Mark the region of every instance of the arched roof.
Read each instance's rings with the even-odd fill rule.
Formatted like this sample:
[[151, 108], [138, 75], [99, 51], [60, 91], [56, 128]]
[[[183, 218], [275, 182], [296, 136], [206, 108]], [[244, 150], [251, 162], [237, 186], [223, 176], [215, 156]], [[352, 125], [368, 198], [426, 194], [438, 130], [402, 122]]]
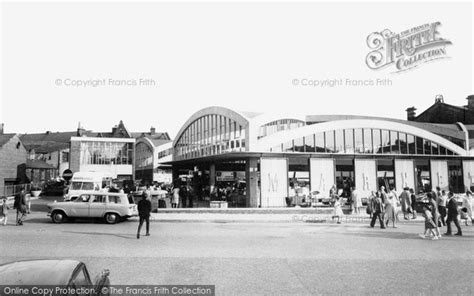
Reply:
[[221, 115], [231, 119], [235, 121], [246, 128], [249, 122], [249, 117], [245, 116], [245, 113], [241, 113], [224, 107], [216, 106], [211, 106], [213, 107], [208, 107], [200, 110], [195, 113], [184, 123], [179, 131], [176, 136], [173, 142], [173, 148], [179, 140], [186, 129], [196, 120], [204, 116], [209, 115]]
[[467, 154], [466, 150], [442, 137], [420, 128], [392, 121], [376, 120], [369, 120], [360, 119], [356, 120], [342, 120], [332, 121], [309, 125], [304, 126], [297, 129], [287, 130], [267, 136], [257, 141], [256, 151], [267, 151], [272, 147], [276, 146], [282, 143], [321, 132], [341, 129], [368, 128], [390, 130], [402, 132], [424, 138], [441, 145], [459, 155], [465, 155]]

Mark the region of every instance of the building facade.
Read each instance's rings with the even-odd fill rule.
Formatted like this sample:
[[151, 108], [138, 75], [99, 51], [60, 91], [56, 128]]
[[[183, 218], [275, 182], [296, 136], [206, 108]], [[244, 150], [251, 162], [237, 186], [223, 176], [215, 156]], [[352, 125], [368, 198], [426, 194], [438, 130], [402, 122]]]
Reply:
[[22, 171], [22, 167], [26, 163], [27, 157], [27, 152], [18, 135], [14, 134], [3, 134], [3, 127], [0, 134], [0, 194], [4, 194], [5, 188], [7, 186], [19, 184], [23, 183], [23, 179], [24, 171]]
[[285, 205], [285, 199], [295, 187], [310, 192], [318, 191], [322, 196], [327, 195], [334, 184], [347, 195], [351, 187], [355, 186], [364, 198], [382, 186], [393, 187], [399, 192], [405, 187], [413, 188], [418, 192], [430, 190], [436, 187], [461, 193], [474, 184], [474, 157], [470, 151], [469, 136], [460, 124], [436, 124], [367, 116], [260, 114], [239, 112], [219, 107], [210, 107], [198, 111], [185, 122], [173, 142], [173, 172], [174, 178], [193, 170], [206, 181], [211, 192], [220, 185], [217, 177], [232, 171], [235, 185], [244, 183], [245, 189], [241, 198], [245, 207], [277, 207]]
[[73, 173], [78, 172], [104, 172], [119, 180], [134, 180], [134, 156], [135, 138], [116, 138], [94, 137], [72, 137], [70, 147], [70, 169]]

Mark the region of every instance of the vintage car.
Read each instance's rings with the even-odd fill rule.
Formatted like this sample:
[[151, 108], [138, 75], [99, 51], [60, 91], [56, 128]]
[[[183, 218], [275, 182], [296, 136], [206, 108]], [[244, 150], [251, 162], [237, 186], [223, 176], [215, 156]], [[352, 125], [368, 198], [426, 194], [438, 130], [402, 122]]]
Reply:
[[68, 191], [68, 187], [65, 181], [61, 180], [62, 181], [50, 181], [45, 184], [42, 190], [41, 194], [45, 196], [62, 196], [66, 195]]
[[72, 201], [66, 202], [56, 202], [48, 204], [48, 214], [54, 223], [60, 223], [67, 219], [82, 218], [103, 218], [107, 224], [113, 224], [130, 217], [138, 215], [137, 205], [133, 203], [130, 203], [127, 195], [122, 193], [97, 192], [95, 193], [90, 193], [82, 194]]
[[[84, 263], [79, 261], [66, 259], [67, 260], [29, 260], [12, 262], [0, 265], [0, 278], [3, 285], [20, 285], [25, 287], [38, 286], [48, 286], [68, 290], [72, 289], [77, 290], [81, 289], [81, 295], [108, 295], [108, 289], [110, 285], [109, 277], [110, 271], [105, 269], [92, 280]], [[20, 293], [23, 294], [31, 294], [31, 290], [29, 293]], [[65, 295], [70, 293], [63, 293]]]

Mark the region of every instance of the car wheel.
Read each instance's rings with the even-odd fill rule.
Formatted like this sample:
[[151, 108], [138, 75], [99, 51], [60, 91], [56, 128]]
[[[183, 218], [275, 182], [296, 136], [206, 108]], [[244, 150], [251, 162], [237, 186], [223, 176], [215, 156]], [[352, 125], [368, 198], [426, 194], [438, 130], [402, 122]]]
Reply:
[[114, 213], [107, 213], [105, 216], [105, 222], [108, 224], [113, 224], [117, 223], [120, 217], [116, 214]]
[[65, 220], [66, 216], [63, 211], [56, 211], [52, 213], [51, 217], [53, 222], [56, 223], [61, 223]]

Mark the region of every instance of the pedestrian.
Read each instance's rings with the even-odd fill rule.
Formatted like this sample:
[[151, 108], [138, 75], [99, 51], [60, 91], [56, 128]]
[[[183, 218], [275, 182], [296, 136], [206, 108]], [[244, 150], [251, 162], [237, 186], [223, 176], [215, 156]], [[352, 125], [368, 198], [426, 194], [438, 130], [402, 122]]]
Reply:
[[435, 192], [428, 192], [427, 197], [428, 197], [429, 205], [428, 203], [432, 216], [433, 214], [433, 220], [436, 226], [435, 228], [437, 236], [441, 238], [441, 234], [439, 229], [440, 225], [441, 227], [440, 216], [435, 198], [436, 194]]
[[402, 192], [400, 196], [400, 201], [402, 210], [404, 217], [405, 220], [409, 220], [409, 215], [412, 210], [411, 207], [411, 200], [410, 196], [409, 189], [408, 187], [404, 187]]
[[424, 206], [423, 209], [423, 217], [425, 218], [424, 229], [424, 233], [418, 235], [423, 239], [427, 237], [428, 234], [432, 234], [430, 236], [432, 240], [438, 240], [439, 238], [436, 234], [434, 230], [436, 226], [435, 222], [433, 220], [433, 216], [431, 212], [428, 207], [429, 206]]
[[396, 225], [396, 199], [392, 193], [387, 195], [387, 199], [385, 203], [385, 213], [384, 217], [385, 223], [388, 227], [390, 221], [392, 221], [393, 227], [393, 228], [397, 228]]
[[176, 185], [173, 189], [172, 202], [172, 208], [177, 208], [179, 203], [180, 195], [180, 188], [177, 186]]
[[141, 199], [138, 203], [139, 220], [139, 224], [137, 234], [137, 239], [141, 238], [140, 237], [141, 228], [144, 222], [146, 222], [146, 236], [150, 236], [149, 228], [150, 224], [150, 219], [151, 205], [152, 207], [150, 200], [148, 200], [148, 193], [144, 192], [142, 196], [142, 201]]
[[383, 220], [384, 210], [384, 205], [383, 203], [379, 192], [376, 192], [375, 196], [371, 201], [371, 207], [373, 212], [372, 219], [370, 225], [373, 228], [375, 225], [377, 218], [379, 221], [381, 229], [385, 229], [384, 218]]
[[16, 225], [23, 225], [23, 221], [26, 216], [27, 209], [26, 208], [26, 202], [25, 191], [22, 187], [19, 193], [15, 195], [14, 206], [16, 210]]
[[376, 196], [376, 193], [373, 191], [371, 191], [371, 195], [368, 198], [367, 206], [366, 211], [370, 218], [372, 218], [374, 211], [373, 206], [373, 202]]
[[337, 196], [335, 197], [334, 206], [334, 213], [332, 219], [337, 218], [337, 224], [341, 224], [341, 219], [343, 215], [341, 201], [340, 203], [341, 197]]
[[467, 215], [466, 224], [467, 226], [467, 221], [468, 219], [472, 221], [470, 222], [473, 223], [474, 222], [473, 217], [473, 201], [472, 192], [469, 190], [467, 190], [462, 202], [462, 209], [466, 214]]
[[382, 200], [383, 204], [386, 204], [388, 198], [387, 193], [384, 186], [381, 186], [380, 189], [380, 194], [381, 194], [380, 196]]
[[2, 196], [0, 200], [0, 223], [4, 224], [3, 225], [3, 226], [7, 225], [8, 212], [9, 208], [7, 204], [7, 198], [4, 196]]
[[31, 212], [31, 194], [25, 194], [26, 206], [26, 210], [27, 214], [30, 214]]
[[444, 235], [452, 235], [451, 222], [455, 222], [454, 223], [457, 229], [457, 233], [454, 235], [461, 236], [462, 236], [462, 231], [459, 223], [458, 216], [457, 202], [452, 192], [448, 193], [447, 214], [447, 222], [446, 220], [447, 227], [447, 231]]
[[438, 211], [440, 215], [440, 219], [442, 223], [443, 226], [446, 226], [446, 220], [445, 222], [446, 214], [446, 206], [447, 196], [445, 190], [442, 190], [440, 194], [437, 196], [437, 200], [436, 200], [438, 208]]
[[410, 192], [411, 203], [412, 209], [412, 219], [416, 219], [417, 218], [416, 211], [416, 203], [417, 205], [416, 195], [413, 188], [410, 188], [409, 192]]
[[360, 210], [362, 206], [361, 198], [355, 186], [353, 188], [352, 186], [351, 199], [352, 199], [353, 213], [358, 214], [360, 214]]

